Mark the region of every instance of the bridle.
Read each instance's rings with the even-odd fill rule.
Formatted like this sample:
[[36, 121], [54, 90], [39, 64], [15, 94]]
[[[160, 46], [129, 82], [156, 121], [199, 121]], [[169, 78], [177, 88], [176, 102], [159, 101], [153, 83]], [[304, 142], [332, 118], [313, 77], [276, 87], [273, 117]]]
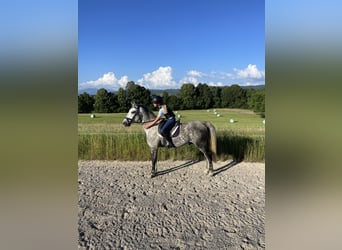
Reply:
[[136, 112], [132, 118], [130, 118], [126, 116], [125, 119], [131, 124], [134, 119], [135, 121], [135, 117], [138, 115], [139, 115], [139, 119], [142, 123], [142, 120], [140, 116], [140, 111], [139, 113], [140, 106], [136, 106], [138, 107], [134, 107], [137, 111]]
[[139, 106], [134, 107], [136, 110], [136, 112], [132, 118], [130, 118], [126, 116], [125, 118], [129, 123], [130, 125], [134, 119], [135, 121], [136, 116], [139, 115], [139, 117], [138, 124], [139, 122], [143, 124], [142, 125], [146, 123], [148, 123], [154, 120], [152, 119], [153, 120], [144, 121], [142, 120], [139, 109], [140, 109], [141, 106], [137, 105]]

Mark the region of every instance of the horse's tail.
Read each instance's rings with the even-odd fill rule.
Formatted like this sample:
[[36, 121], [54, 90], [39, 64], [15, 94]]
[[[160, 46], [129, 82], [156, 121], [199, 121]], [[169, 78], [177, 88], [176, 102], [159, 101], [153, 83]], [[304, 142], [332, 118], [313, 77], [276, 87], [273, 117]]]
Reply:
[[208, 128], [210, 133], [209, 140], [209, 148], [212, 154], [212, 159], [215, 163], [217, 160], [217, 145], [216, 130], [214, 126], [209, 122], [205, 122], [205, 124]]

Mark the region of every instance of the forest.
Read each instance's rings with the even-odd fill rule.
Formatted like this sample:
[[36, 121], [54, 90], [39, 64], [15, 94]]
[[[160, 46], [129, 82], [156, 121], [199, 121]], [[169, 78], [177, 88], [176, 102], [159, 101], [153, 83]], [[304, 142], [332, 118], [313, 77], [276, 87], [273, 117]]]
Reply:
[[[229, 108], [250, 109], [264, 117], [265, 113], [265, 88], [258, 89], [250, 88], [244, 88], [236, 84], [229, 86], [209, 86], [205, 83], [200, 83], [196, 86], [190, 83], [182, 85], [177, 94], [170, 94], [165, 90], [158, 94], [162, 96], [164, 101], [171, 109], [176, 110], [208, 109], [213, 108]], [[153, 95], [150, 90], [131, 81], [124, 88], [120, 88], [115, 92], [109, 92], [104, 88], [98, 89], [96, 95], [91, 95], [85, 92], [78, 95], [78, 113], [123, 113], [128, 111], [131, 106], [131, 102], [142, 104], [152, 107], [151, 102]]]

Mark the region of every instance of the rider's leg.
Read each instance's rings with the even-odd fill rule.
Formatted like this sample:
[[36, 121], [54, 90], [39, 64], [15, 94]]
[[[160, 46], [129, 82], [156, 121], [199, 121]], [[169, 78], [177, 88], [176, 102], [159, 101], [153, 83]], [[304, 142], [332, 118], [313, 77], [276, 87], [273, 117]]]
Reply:
[[174, 118], [169, 118], [171, 119], [167, 119], [162, 129], [161, 130], [162, 135], [165, 137], [168, 143], [166, 146], [169, 147], [175, 147], [175, 146], [172, 141], [170, 134], [170, 132], [171, 128], [175, 125], [175, 121], [176, 122]]

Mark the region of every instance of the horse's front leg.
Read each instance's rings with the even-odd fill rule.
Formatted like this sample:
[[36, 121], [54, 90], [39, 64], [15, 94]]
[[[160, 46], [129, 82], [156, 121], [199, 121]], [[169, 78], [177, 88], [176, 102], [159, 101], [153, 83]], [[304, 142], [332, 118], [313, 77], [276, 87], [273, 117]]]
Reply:
[[151, 178], [155, 177], [157, 172], [156, 166], [157, 158], [158, 148], [152, 148], [151, 151], [152, 168], [151, 174]]

